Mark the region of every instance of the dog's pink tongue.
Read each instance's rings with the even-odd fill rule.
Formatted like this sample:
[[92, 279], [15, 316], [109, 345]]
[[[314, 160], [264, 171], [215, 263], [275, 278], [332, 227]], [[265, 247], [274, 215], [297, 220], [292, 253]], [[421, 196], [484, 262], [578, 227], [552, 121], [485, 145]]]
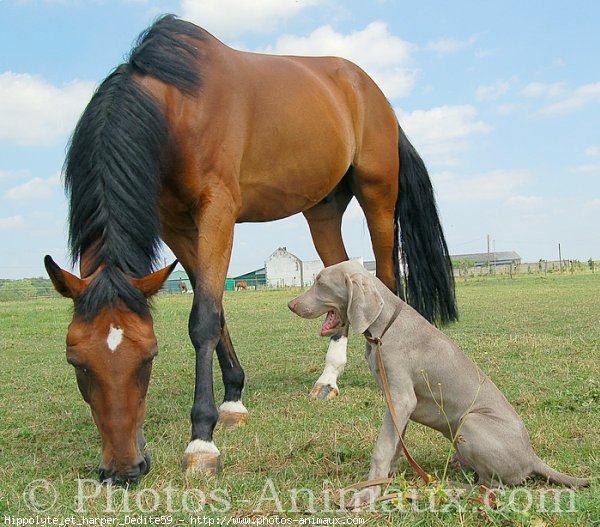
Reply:
[[327, 315], [326, 319], [321, 328], [321, 336], [325, 336], [330, 329], [335, 326], [336, 320], [336, 319], [334, 311], [329, 311]]

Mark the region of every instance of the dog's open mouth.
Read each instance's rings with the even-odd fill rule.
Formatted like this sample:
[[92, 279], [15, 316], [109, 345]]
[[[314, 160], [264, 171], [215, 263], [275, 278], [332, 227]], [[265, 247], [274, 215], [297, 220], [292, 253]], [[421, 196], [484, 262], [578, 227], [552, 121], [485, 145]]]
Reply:
[[327, 314], [326, 318], [321, 328], [320, 333], [321, 336], [329, 336], [335, 333], [337, 328], [342, 324], [342, 320], [340, 318], [334, 310], [330, 310]]

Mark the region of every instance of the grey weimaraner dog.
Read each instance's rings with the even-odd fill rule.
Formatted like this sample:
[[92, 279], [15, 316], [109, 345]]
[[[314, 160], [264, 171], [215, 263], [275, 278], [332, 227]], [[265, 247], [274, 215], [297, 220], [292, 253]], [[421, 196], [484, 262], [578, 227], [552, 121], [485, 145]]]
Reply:
[[[519, 484], [532, 475], [539, 475], [554, 483], [573, 487], [588, 486], [589, 480], [567, 476], [550, 468], [534, 453], [524, 423], [497, 387], [454, 342], [396, 296], [381, 282], [356, 261], [349, 261], [326, 268], [317, 277], [314, 285], [306, 292], [289, 303], [290, 310], [304, 318], [315, 318], [328, 313], [320, 335], [331, 335], [350, 324], [356, 333], [381, 338], [382, 357], [398, 422], [404, 430], [410, 419], [437, 430], [453, 442], [456, 451], [455, 460], [464, 466], [472, 468], [479, 475], [479, 483], [489, 487], [494, 483]], [[369, 479], [373, 480], [387, 477], [394, 467], [399, 438], [388, 409], [372, 455]], [[378, 497], [381, 488], [376, 487], [361, 492], [352, 500], [351, 507], [364, 506]], [[376, 358], [376, 345], [367, 342], [366, 356], [373, 374], [381, 386], [381, 378]], [[443, 413], [440, 407], [443, 399]]]

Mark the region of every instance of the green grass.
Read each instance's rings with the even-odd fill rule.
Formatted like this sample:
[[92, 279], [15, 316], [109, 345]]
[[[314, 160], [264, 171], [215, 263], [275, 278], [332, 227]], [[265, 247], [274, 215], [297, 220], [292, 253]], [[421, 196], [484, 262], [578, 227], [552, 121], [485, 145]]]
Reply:
[[[533, 492], [535, 502], [528, 511], [524, 492], [504, 496], [500, 510], [482, 509], [466, 498], [460, 502], [465, 511], [446, 505], [444, 511], [432, 512], [396, 511], [364, 512], [352, 515], [334, 511], [333, 492], [365, 478], [385, 406], [363, 358], [364, 340], [351, 337], [348, 366], [340, 382], [341, 396], [329, 402], [310, 402], [306, 396], [322, 369], [327, 341], [317, 336], [320, 321], [304, 321], [289, 313], [285, 304], [297, 290], [229, 293], [225, 295], [226, 313], [234, 342], [248, 378], [244, 401], [250, 412], [249, 426], [236, 430], [218, 430], [214, 438], [222, 453], [222, 474], [217, 478], [206, 479], [182, 474], [179, 467], [189, 436], [189, 414], [193, 390], [193, 352], [187, 336], [187, 320], [192, 295], [162, 296], [156, 300], [155, 323], [160, 349], [152, 375], [145, 430], [153, 458], [153, 469], [139, 485], [126, 489], [97, 488], [85, 479], [95, 479], [100, 450], [99, 437], [87, 407], [77, 390], [74, 375], [64, 358], [64, 340], [72, 309], [67, 299], [0, 302], [0, 516], [35, 517], [34, 504], [43, 515], [79, 518], [170, 515], [174, 523], [187, 524], [195, 515], [210, 518], [287, 516], [300, 520], [323, 518], [359, 518], [373, 525], [600, 525], [600, 500], [596, 478], [590, 489], [577, 491], [571, 503], [563, 494], [562, 513], [538, 511], [538, 496], [547, 486], [535, 479], [523, 487]], [[600, 275], [578, 274], [473, 280], [457, 285], [461, 321], [444, 330], [490, 375], [524, 419], [537, 453], [552, 466], [573, 475], [597, 478], [600, 466], [600, 333]], [[428, 472], [441, 477], [450, 444], [432, 430], [412, 424], [406, 436], [411, 452]], [[416, 486], [417, 480], [405, 462], [405, 478], [395, 483]], [[468, 483], [470, 475], [450, 469], [449, 480]], [[218, 368], [214, 377], [219, 401], [223, 394]], [[307, 491], [299, 491], [295, 501], [292, 489], [310, 489], [315, 499], [311, 502]], [[274, 489], [285, 512], [279, 513]]]

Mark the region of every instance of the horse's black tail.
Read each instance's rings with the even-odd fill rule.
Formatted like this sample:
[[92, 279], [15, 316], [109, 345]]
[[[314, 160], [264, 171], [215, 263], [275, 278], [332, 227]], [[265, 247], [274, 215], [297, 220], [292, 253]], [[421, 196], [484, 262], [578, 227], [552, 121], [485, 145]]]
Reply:
[[[445, 324], [458, 319], [458, 314], [454, 290], [454, 278], [448, 250], [439, 218], [432, 186], [425, 164], [400, 127], [399, 128], [399, 156], [400, 160], [399, 183], [399, 192], [395, 210], [395, 244], [394, 253], [398, 293], [404, 293], [406, 301], [430, 321]], [[400, 270], [400, 257], [402, 261], [403, 277]]]

